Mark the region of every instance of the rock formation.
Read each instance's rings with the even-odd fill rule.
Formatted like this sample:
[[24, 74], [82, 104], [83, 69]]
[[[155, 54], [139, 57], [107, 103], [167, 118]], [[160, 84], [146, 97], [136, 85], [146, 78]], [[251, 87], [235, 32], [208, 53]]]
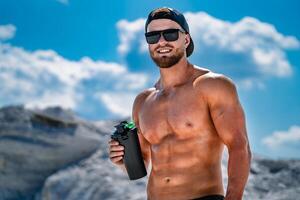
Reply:
[[[134, 181], [130, 181], [125, 173], [113, 165], [108, 158], [108, 147], [107, 143], [114, 128], [119, 121], [109, 121], [87, 122], [77, 117], [70, 111], [63, 110], [57, 107], [44, 110], [28, 110], [20, 106], [13, 106], [0, 109], [0, 200], [21, 199], [38, 200], [146, 200], [146, 191], [147, 177]], [[254, 155], [252, 161], [250, 175], [244, 195], [244, 200], [297, 200], [300, 193], [300, 160], [274, 160]], [[222, 165], [225, 187], [227, 182], [226, 169], [228, 155], [224, 154]]]

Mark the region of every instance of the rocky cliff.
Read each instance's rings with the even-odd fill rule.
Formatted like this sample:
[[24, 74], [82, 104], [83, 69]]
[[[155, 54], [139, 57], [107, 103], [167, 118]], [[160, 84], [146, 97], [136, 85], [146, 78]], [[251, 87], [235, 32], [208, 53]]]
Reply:
[[54, 173], [59, 169], [66, 167], [71, 164], [76, 163], [89, 156], [99, 148], [102, 141], [100, 135], [103, 134], [101, 130], [89, 123], [83, 121], [76, 117], [72, 112], [63, 110], [59, 108], [51, 108], [41, 111], [26, 110], [21, 106], [12, 106], [0, 109], [0, 199], [32, 199], [37, 191], [42, 187], [46, 178]]
[[[35, 111], [25, 109], [21, 106], [13, 106], [0, 109], [0, 200], [13, 199], [58, 200], [140, 200], [146, 199], [146, 187], [147, 177], [134, 181], [129, 181], [127, 175], [111, 164], [108, 158], [107, 143], [116, 121], [109, 121], [87, 122], [77, 117], [70, 111], [63, 110], [59, 108], [50, 108], [45, 110]], [[297, 200], [300, 193], [300, 160], [272, 160], [254, 155], [252, 162], [250, 175], [244, 197], [245, 200]], [[226, 154], [222, 164], [225, 187], [227, 179], [226, 172]]]

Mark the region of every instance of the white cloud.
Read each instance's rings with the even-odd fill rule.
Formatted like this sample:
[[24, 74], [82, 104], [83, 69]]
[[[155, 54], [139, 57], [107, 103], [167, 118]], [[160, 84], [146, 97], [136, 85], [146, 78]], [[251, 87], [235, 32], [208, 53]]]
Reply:
[[95, 94], [95, 97], [98, 98], [107, 105], [107, 108], [113, 113], [119, 115], [123, 117], [129, 117], [131, 116], [132, 108], [132, 104], [136, 95], [135, 93], [129, 93], [123, 92], [115, 93], [109, 92], [105, 92], [103, 93], [99, 93]]
[[289, 128], [289, 130], [285, 131], [277, 131], [273, 132], [270, 136], [266, 137], [262, 140], [263, 144], [267, 145], [270, 148], [274, 149], [281, 146], [285, 145], [296, 144], [300, 144], [300, 126], [298, 126], [294, 125]]
[[48, 107], [56, 106], [60, 106], [66, 109], [75, 109], [77, 105], [78, 102], [83, 98], [82, 94], [76, 94], [74, 90], [71, 88], [64, 88], [64, 90], [62, 91], [45, 91], [41, 97], [32, 100], [28, 102], [25, 106], [27, 108], [35, 108], [44, 109]]
[[116, 63], [109, 63], [101, 61], [94, 61], [87, 57], [84, 57], [78, 61], [73, 61], [66, 59], [58, 54], [52, 50], [38, 50], [33, 52], [27, 51], [22, 48], [12, 46], [9, 44], [1, 44], [0, 47], [1, 58], [0, 63], [0, 69], [15, 70], [20, 70], [32, 79], [36, 79], [40, 77], [41, 74], [50, 74], [56, 77], [60, 81], [66, 85], [73, 86], [83, 79], [88, 79], [98, 73], [112, 75], [119, 75], [127, 72], [126, 67]]
[[10, 24], [6, 25], [0, 25], [0, 42], [2, 39], [2, 41], [10, 39], [14, 37], [16, 31], [16, 27], [14, 25]]
[[[7, 95], [9, 95], [14, 89], [18, 88], [22, 88], [22, 90], [28, 94], [30, 94], [32, 90], [33, 92], [34, 87], [35, 86], [31, 83], [21, 79], [16, 80], [14, 74], [10, 73], [1, 73], [0, 75], [0, 79], [2, 84], [1, 90], [2, 89], [1, 93]], [[5, 85], [5, 87], [2, 86]]]
[[254, 48], [252, 52], [252, 56], [256, 64], [260, 66], [259, 70], [262, 74], [266, 74], [275, 76], [282, 77], [288, 76], [292, 74], [292, 69], [288, 61], [287, 61], [283, 52], [277, 49], [270, 51], [257, 48]]
[[[43, 50], [29, 51], [23, 48], [14, 46], [8, 43], [0, 43], [0, 98], [1, 106], [9, 104], [19, 103], [23, 103], [28, 107], [32, 108], [36, 107], [40, 108], [44, 108], [48, 106], [61, 106], [65, 108], [70, 108], [75, 109], [79, 106], [81, 101], [85, 99], [89, 99], [88, 95], [110, 89], [112, 96], [115, 91], [117, 95], [119, 91], [131, 93], [135, 93], [145, 87], [148, 79], [147, 75], [142, 73], [132, 73], [124, 66], [120, 64], [112, 62], [106, 62], [99, 60], [93, 60], [88, 57], [84, 57], [79, 60], [70, 60], [63, 57], [53, 50]], [[111, 109], [113, 103], [117, 104], [114, 111], [116, 113], [124, 113], [123, 108], [119, 107], [117, 101], [110, 102], [104, 101], [108, 98], [104, 98], [103, 104]], [[84, 85], [85, 81], [89, 81], [94, 85], [100, 86], [98, 87], [90, 88]], [[127, 104], [122, 105], [127, 108], [132, 102], [126, 101]], [[115, 110], [119, 108], [120, 112]]]
[[[191, 33], [195, 46], [194, 54], [191, 56], [198, 62], [197, 65], [204, 65], [215, 71], [231, 75], [231, 77], [245, 83], [247, 88], [256, 86], [262, 88], [264, 77], [289, 77], [293, 72], [292, 66], [287, 59], [285, 51], [293, 49], [299, 49], [300, 45], [300, 41], [293, 36], [286, 36], [277, 31], [275, 27], [271, 24], [262, 22], [256, 18], [250, 17], [245, 17], [236, 22], [225, 21], [211, 16], [204, 12], [196, 12], [198, 13], [187, 12], [185, 15], [189, 24]], [[145, 54], [148, 50], [144, 37], [144, 25], [145, 19], [138, 19], [131, 22], [124, 20], [119, 21], [117, 26], [119, 31], [120, 43], [118, 47], [119, 52], [125, 56], [132, 51], [144, 52]]]
[[134, 90], [139, 89], [142, 87], [140, 86], [145, 86], [149, 78], [144, 74], [132, 73], [130, 74], [125, 75], [127, 76], [122, 76], [122, 77], [119, 81], [115, 83], [115, 89], [120, 90], [125, 90], [123, 89], [130, 90]]
[[218, 47], [236, 52], [246, 52], [255, 48], [270, 49], [277, 48], [288, 49], [299, 48], [299, 41], [295, 37], [291, 36], [284, 36], [276, 30], [274, 26], [270, 24], [262, 22], [255, 18], [251, 17], [245, 17], [239, 21], [234, 23], [227, 21], [221, 20], [213, 17], [204, 12], [192, 13], [188, 12], [186, 16], [190, 26], [192, 37], [197, 41], [201, 41], [208, 44], [218, 46]]
[[[136, 21], [130, 22], [126, 20], [121, 20], [117, 23], [117, 27], [120, 31], [119, 32], [119, 37], [121, 41], [121, 42], [117, 48], [118, 52], [121, 54], [125, 54], [129, 52], [131, 47], [131, 45], [138, 37], [135, 37], [138, 35], [143, 35], [145, 19], [137, 19]], [[139, 39], [140, 43], [139, 46], [145, 45], [144, 43], [143, 45], [143, 40]], [[141, 38], [141, 36], [139, 37], [140, 38]]]

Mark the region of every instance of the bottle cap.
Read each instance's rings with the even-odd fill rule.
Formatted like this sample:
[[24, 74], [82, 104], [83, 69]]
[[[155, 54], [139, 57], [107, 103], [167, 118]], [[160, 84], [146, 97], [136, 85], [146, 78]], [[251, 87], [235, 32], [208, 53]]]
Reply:
[[131, 121], [127, 123], [127, 125], [126, 123], [124, 127], [130, 129], [131, 129], [135, 128], [135, 124], [134, 121]]

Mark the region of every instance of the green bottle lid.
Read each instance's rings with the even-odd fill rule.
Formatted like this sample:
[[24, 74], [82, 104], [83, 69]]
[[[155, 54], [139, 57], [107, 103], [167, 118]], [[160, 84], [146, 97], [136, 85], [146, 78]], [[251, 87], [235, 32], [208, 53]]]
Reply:
[[134, 121], [132, 121], [128, 122], [126, 125], [125, 123], [125, 128], [131, 129], [135, 128], [135, 125]]

